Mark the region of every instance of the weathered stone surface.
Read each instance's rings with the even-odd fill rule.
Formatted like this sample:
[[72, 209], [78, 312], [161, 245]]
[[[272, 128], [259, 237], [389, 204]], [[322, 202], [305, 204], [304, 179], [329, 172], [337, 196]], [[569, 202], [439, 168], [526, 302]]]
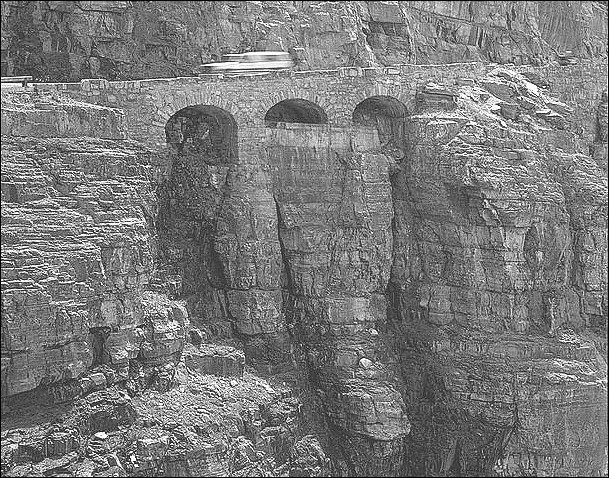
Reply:
[[[143, 475], [308, 475], [508, 474], [602, 474], [606, 442], [607, 200], [606, 63], [581, 59], [578, 64], [508, 67], [495, 65], [407, 66], [230, 79], [194, 78], [124, 82], [89, 80], [70, 85], [38, 85], [39, 92], [3, 93], [10, 129], [3, 130], [2, 193], [2, 390], [10, 420], [3, 420], [2, 474]], [[488, 6], [424, 4], [356, 4], [377, 22], [389, 23], [401, 12], [434, 12], [433, 19], [485, 17]], [[116, 14], [145, 6], [104, 2], [55, 3], [47, 7], [69, 14]], [[497, 42], [487, 34], [499, 62], [538, 46]], [[503, 11], [515, 23], [524, 9], [547, 8], [534, 2]], [[323, 19], [336, 5], [306, 5]], [[95, 133], [98, 120], [107, 140], [79, 136]], [[166, 148], [155, 152], [122, 135]], [[580, 36], [565, 27], [565, 46]], [[251, 366], [270, 377], [268, 383], [253, 375]], [[545, 34], [557, 28], [546, 14]], [[43, 138], [28, 137], [44, 123]], [[419, 33], [436, 39], [444, 29]], [[54, 119], [66, 117], [65, 126], [55, 127]], [[418, 52], [434, 49], [419, 41]], [[506, 28], [499, 17], [493, 32]], [[41, 90], [65, 92], [52, 98]], [[594, 37], [596, 27], [581, 30]]]
[[242, 377], [244, 369], [245, 359], [243, 352], [231, 347], [212, 344], [204, 344], [198, 347], [188, 346], [184, 352], [184, 364], [191, 370], [195, 370], [205, 374], [212, 374], [220, 376], [229, 376]]
[[[169, 195], [161, 188], [167, 176], [167, 158], [129, 141], [111, 142], [95, 138], [22, 138], [13, 130], [2, 138], [2, 234], [3, 312], [2, 316], [3, 474], [27, 475], [67, 473], [73, 475], [123, 476], [167, 470], [168, 474], [268, 474], [286, 462], [300, 424], [300, 405], [285, 386], [279, 391], [251, 376], [244, 376], [244, 353], [232, 347], [201, 343], [219, 335], [212, 316], [194, 316], [207, 332], [202, 332], [190, 325], [190, 310], [201, 311], [201, 307], [168, 297], [184, 293], [171, 285], [178, 283], [153, 267], [165, 268], [172, 263], [159, 257], [166, 239], [155, 226], [159, 206]], [[167, 392], [142, 403], [155, 409], [151, 414], [140, 408], [134, 409], [128, 396], [114, 387], [127, 388], [131, 394], [144, 394], [153, 389]], [[153, 436], [145, 431], [159, 417], [183, 421], [186, 428]], [[234, 460], [233, 450], [241, 442], [247, 452], [250, 440], [256, 450], [245, 464]], [[201, 384], [198, 378], [208, 373], [240, 377], [228, 383], [217, 377]], [[43, 93], [32, 98], [63, 108], [61, 101], [51, 102]], [[199, 347], [183, 356], [183, 347], [188, 340]], [[233, 437], [246, 434], [243, 442], [225, 441], [225, 433]], [[9, 105], [18, 104], [10, 92], [2, 95]], [[63, 425], [48, 432], [47, 419]], [[197, 280], [180, 272], [187, 287]], [[172, 437], [169, 458], [165, 458], [167, 437]], [[49, 321], [48, 314], [57, 310], [66, 312]], [[35, 123], [38, 117], [33, 112], [23, 123]], [[223, 405], [241, 403], [223, 413]], [[136, 430], [140, 415], [146, 425]], [[25, 303], [39, 307], [23, 307], [14, 297]], [[17, 340], [24, 341], [22, 348], [16, 350]], [[179, 384], [173, 395], [166, 390]], [[215, 286], [230, 288], [223, 280]], [[163, 426], [170, 430], [176, 426], [169, 422]], [[200, 403], [209, 411], [203, 417]], [[29, 92], [18, 100], [26, 102]], [[199, 434], [206, 437], [191, 442]]]
[[324, 476], [328, 475], [330, 463], [318, 441], [314, 436], [307, 435], [294, 444], [290, 453], [289, 471], [289, 476], [304, 476], [315, 477]]
[[590, 153], [601, 169], [607, 173], [608, 167], [608, 111], [607, 94], [605, 93], [601, 99], [597, 112], [597, 129], [594, 143], [590, 147]]
[[[385, 349], [381, 338], [371, 336], [366, 330], [384, 321], [386, 304], [382, 293], [387, 284], [392, 244], [390, 229], [393, 212], [389, 176], [392, 160], [378, 151], [380, 144], [377, 130], [367, 127], [351, 130], [329, 129], [324, 125], [294, 125], [267, 130], [266, 159], [270, 165], [279, 224], [279, 235], [290, 295], [286, 311], [294, 325], [294, 335], [306, 351], [305, 357], [312, 385], [317, 388], [331, 424], [345, 436], [364, 437], [369, 441], [398, 442], [409, 432], [409, 425], [400, 395], [395, 388], [392, 375], [386, 364], [389, 351]], [[359, 445], [350, 450], [337, 446], [335, 450], [348, 474], [374, 472], [380, 469], [379, 457]], [[358, 358], [373, 357], [377, 362], [373, 368], [359, 367]], [[397, 459], [392, 465], [397, 472], [402, 464]], [[340, 442], [349, 439], [341, 436]]]
[[133, 142], [118, 146], [105, 140], [68, 138], [51, 140], [33, 138], [3, 137], [2, 188], [2, 218], [3, 356], [11, 360], [3, 367], [2, 395], [11, 395], [56, 381], [76, 378], [90, 366], [108, 361], [128, 366], [128, 360], [138, 348], [131, 335], [136, 324], [135, 310], [152, 264], [146, 213], [154, 204], [152, 185], [146, 179], [151, 168], [151, 155]]
[[[491, 95], [482, 105], [469, 86], [462, 86], [457, 111], [415, 111], [410, 118], [406, 157], [395, 180], [395, 249], [391, 282], [393, 322], [401, 355], [405, 400], [413, 426], [407, 445], [410, 473], [490, 473], [496, 465], [509, 475], [533, 471], [549, 475], [601, 473], [606, 459], [600, 451], [606, 446], [606, 354], [607, 254], [607, 177], [587, 153], [588, 146], [570, 126], [570, 117], [560, 127], [543, 116], [524, 122], [514, 117], [504, 121], [488, 112], [488, 104], [504, 98], [507, 90], [520, 105], [525, 100], [543, 111], [562, 106], [515, 73], [498, 69], [480, 83]], [[442, 122], [453, 121], [455, 128], [438, 129]]]
[[122, 111], [113, 108], [97, 107], [88, 103], [82, 103], [65, 99], [59, 100], [51, 96], [43, 96], [27, 93], [16, 95], [4, 95], [2, 106], [2, 134], [22, 137], [33, 136], [40, 138], [49, 137], [77, 137], [88, 136], [106, 139], [125, 139]]
[[[189, 327], [188, 314], [184, 304], [176, 301], [169, 300], [166, 295], [145, 290], [140, 296], [140, 308], [135, 317], [136, 327], [133, 331], [137, 345], [135, 360], [129, 360], [128, 387], [134, 391], [149, 388], [160, 390], [166, 390], [174, 384], [175, 380], [176, 367], [181, 357], [186, 341], [186, 332]], [[113, 364], [119, 361], [113, 359]], [[118, 354], [122, 353], [119, 347]]]
[[26, 2], [7, 1], [2, 4], [2, 75], [32, 74], [41, 81], [76, 81], [83, 78], [129, 79], [189, 75], [200, 64], [218, 58], [221, 54], [257, 50], [289, 50], [302, 70], [409, 63], [432, 64], [468, 61], [492, 61], [498, 63], [537, 64], [551, 60], [564, 61], [566, 50], [573, 59], [607, 56], [607, 7], [601, 2], [480, 2], [474, 1], [322, 2], [247, 2], [243, 1], [159, 3], [155, 2]]

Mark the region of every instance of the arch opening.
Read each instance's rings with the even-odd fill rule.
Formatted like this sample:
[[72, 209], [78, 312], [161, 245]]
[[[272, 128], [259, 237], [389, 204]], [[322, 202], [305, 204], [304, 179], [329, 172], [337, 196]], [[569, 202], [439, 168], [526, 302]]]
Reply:
[[194, 105], [182, 109], [177, 112], [168, 120], [165, 128], [166, 140], [170, 152], [190, 156], [197, 156], [206, 162], [214, 164], [232, 163], [237, 161], [237, 125], [232, 115], [226, 110], [210, 105]]
[[[238, 126], [231, 113], [219, 107], [202, 104], [184, 107], [171, 116], [165, 125], [166, 153], [171, 166], [168, 174], [158, 188], [158, 211], [154, 225], [157, 231], [157, 268], [151, 282], [158, 284], [174, 297], [185, 299], [192, 325], [203, 331], [211, 324], [219, 324], [217, 330], [231, 330], [227, 317], [217, 300], [218, 294], [223, 295], [226, 282], [223, 273], [221, 258], [215, 250], [217, 224], [226, 191], [226, 182], [230, 171], [238, 161]], [[195, 344], [198, 337], [190, 336]]]
[[278, 123], [293, 123], [316, 124], [328, 124], [328, 119], [326, 113], [319, 105], [304, 99], [288, 99], [279, 102], [269, 109], [265, 116], [265, 125], [268, 127], [276, 127]]
[[381, 145], [386, 146], [390, 144], [403, 150], [403, 146], [405, 135], [405, 121], [408, 114], [408, 110], [404, 104], [396, 98], [388, 96], [374, 96], [366, 99], [359, 103], [355, 108], [352, 115], [353, 124], [373, 127], [377, 128]]

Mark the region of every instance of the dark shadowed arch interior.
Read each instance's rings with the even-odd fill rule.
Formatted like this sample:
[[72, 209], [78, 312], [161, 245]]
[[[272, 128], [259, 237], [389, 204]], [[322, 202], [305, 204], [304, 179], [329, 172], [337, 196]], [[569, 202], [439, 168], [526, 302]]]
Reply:
[[209, 105], [194, 105], [182, 109], [177, 112], [168, 120], [165, 129], [167, 144], [172, 152], [198, 155], [207, 162], [216, 163], [231, 163], [237, 161], [237, 125], [232, 115], [224, 109]]
[[[165, 126], [167, 146], [167, 159], [171, 166], [158, 185], [158, 209], [154, 223], [157, 233], [157, 269], [152, 283], [167, 284], [167, 290], [173, 295], [187, 300], [187, 307], [194, 323], [206, 328], [212, 322], [219, 325], [214, 330], [219, 333], [232, 327], [218, 308], [217, 296], [224, 294], [225, 281], [220, 257], [215, 250], [216, 227], [223, 201], [228, 173], [238, 162], [238, 129], [236, 121], [229, 112], [216, 106], [201, 104], [182, 108], [170, 117]], [[195, 344], [197, 337], [190, 336]]]
[[289, 123], [328, 124], [327, 115], [321, 107], [314, 103], [303, 99], [287, 99], [276, 104], [268, 110], [265, 116], [265, 125], [271, 127], [275, 127], [279, 122]]
[[379, 138], [382, 144], [386, 144], [392, 141], [397, 147], [403, 144], [405, 132], [405, 122], [408, 112], [406, 107], [402, 102], [395, 98], [388, 96], [375, 96], [366, 99], [357, 105], [353, 112], [352, 119], [353, 123], [357, 125], [371, 126], [378, 128]]

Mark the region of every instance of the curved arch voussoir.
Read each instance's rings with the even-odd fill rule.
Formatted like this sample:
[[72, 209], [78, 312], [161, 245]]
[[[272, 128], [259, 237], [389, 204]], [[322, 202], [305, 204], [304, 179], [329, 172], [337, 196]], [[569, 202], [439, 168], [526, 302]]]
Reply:
[[234, 104], [222, 96], [209, 90], [199, 90], [199, 91], [176, 95], [174, 101], [164, 107], [158, 100], [156, 104], [160, 117], [166, 120], [181, 110], [187, 107], [199, 105], [204, 105], [213, 106], [224, 110], [236, 118], [237, 116], [235, 109]]
[[291, 100], [298, 100], [300, 99], [308, 101], [314, 104], [324, 111], [325, 116], [329, 116], [328, 111], [330, 104], [326, 96], [321, 96], [317, 92], [310, 90], [291, 90], [293, 89], [279, 92], [275, 92], [261, 100], [260, 109], [255, 119], [259, 122], [263, 122], [269, 110], [282, 101]]

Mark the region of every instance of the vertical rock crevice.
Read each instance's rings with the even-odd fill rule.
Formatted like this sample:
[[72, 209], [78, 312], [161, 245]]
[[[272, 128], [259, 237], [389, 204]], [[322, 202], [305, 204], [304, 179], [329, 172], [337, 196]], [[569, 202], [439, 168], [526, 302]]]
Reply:
[[111, 332], [111, 328], [102, 326], [103, 327], [94, 327], [89, 329], [91, 349], [92, 349], [92, 358], [91, 367], [93, 367], [107, 363], [110, 361], [110, 357], [106, 347], [106, 342]]

